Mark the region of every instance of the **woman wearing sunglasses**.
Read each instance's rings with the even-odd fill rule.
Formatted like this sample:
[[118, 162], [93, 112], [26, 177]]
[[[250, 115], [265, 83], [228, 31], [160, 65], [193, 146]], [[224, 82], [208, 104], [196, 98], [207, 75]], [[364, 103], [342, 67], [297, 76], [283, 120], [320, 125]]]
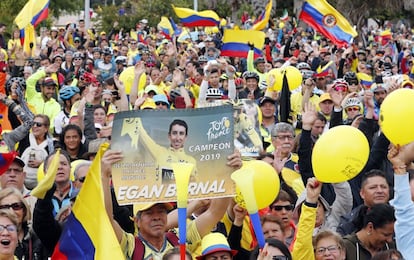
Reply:
[[48, 116], [43, 114], [39, 114], [34, 117], [31, 132], [27, 134], [27, 136], [20, 141], [19, 145], [18, 150], [21, 155], [21, 157], [25, 164], [25, 171], [27, 175], [25, 180], [25, 184], [28, 189], [33, 189], [37, 184], [37, 172], [39, 167], [44, 160], [51, 151], [53, 151], [53, 140], [49, 133], [50, 120]]
[[[47, 255], [42, 244], [35, 234], [29, 227], [28, 222], [31, 216], [30, 209], [27, 203], [20, 192], [14, 188], [5, 188], [0, 191], [0, 211], [5, 210], [12, 210], [17, 217], [17, 221], [15, 224], [17, 228], [17, 238], [18, 242], [14, 254], [18, 259], [47, 259]], [[1, 238], [0, 244], [3, 244], [3, 240]], [[0, 235], [4, 234], [0, 231]], [[1, 231], [1, 224], [0, 229]], [[1, 220], [1, 214], [0, 217]]]

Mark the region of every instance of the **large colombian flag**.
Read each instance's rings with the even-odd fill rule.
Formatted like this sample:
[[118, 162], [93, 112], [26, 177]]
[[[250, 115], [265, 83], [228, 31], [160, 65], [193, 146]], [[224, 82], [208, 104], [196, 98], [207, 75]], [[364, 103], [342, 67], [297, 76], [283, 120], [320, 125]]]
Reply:
[[224, 30], [223, 43], [221, 50], [221, 56], [238, 57], [242, 57], [246, 58], [248, 53], [250, 49], [248, 45], [249, 42], [253, 43], [255, 47], [254, 50], [254, 57], [256, 58], [262, 55], [262, 51], [264, 43], [265, 37], [265, 33], [261, 31], [249, 30], [234, 30], [228, 29]]
[[101, 158], [103, 154], [109, 147], [108, 143], [101, 144], [101, 146], [92, 164], [85, 180], [84, 184], [77, 197], [70, 216], [69, 216], [59, 241], [52, 256], [52, 260], [57, 260], [78, 259], [82, 260], [105, 259], [125, 259], [105, 209], [101, 178]]
[[339, 47], [344, 47], [348, 45], [352, 42], [353, 38], [357, 36], [357, 32], [355, 30], [343, 16], [325, 0], [308, 0], [303, 3], [301, 14], [300, 12], [299, 18], [307, 23], [319, 32], [329, 39]]
[[15, 18], [15, 22], [20, 30], [20, 40], [23, 47], [24, 52], [29, 53], [33, 55], [35, 49], [35, 42], [36, 44], [35, 36], [35, 32], [34, 28], [42, 21], [48, 17], [49, 9], [49, 0], [29, 0], [23, 8]]
[[215, 12], [211, 10], [207, 10], [198, 12], [187, 8], [183, 8], [175, 7], [173, 4], [173, 9], [176, 14], [180, 19], [181, 23], [186, 27], [209, 26], [219, 26], [220, 22], [220, 18], [219, 17]]

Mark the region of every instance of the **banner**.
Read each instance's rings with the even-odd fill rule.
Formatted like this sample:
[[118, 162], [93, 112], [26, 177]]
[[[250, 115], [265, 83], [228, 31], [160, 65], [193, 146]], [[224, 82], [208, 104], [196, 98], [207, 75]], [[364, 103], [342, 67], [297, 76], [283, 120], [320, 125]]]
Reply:
[[146, 202], [168, 202], [176, 200], [176, 188], [174, 175], [171, 164], [178, 162], [195, 164], [194, 170], [191, 175], [188, 190], [189, 200], [197, 198], [208, 198], [233, 196], [235, 192], [235, 186], [230, 176], [234, 169], [226, 165], [228, 156], [234, 153], [234, 123], [232, 106], [228, 106], [194, 109], [159, 111], [161, 110], [140, 110], [117, 113], [114, 120], [111, 149], [124, 151], [124, 159], [120, 162], [113, 165], [113, 181], [118, 202], [121, 205]]

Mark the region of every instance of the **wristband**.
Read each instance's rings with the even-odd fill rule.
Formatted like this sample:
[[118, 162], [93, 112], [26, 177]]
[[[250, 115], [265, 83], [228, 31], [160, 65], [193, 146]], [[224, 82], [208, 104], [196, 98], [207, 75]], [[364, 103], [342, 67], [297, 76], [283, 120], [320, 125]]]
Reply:
[[316, 203], [312, 203], [305, 201], [304, 203], [307, 207], [316, 208], [317, 208], [318, 204]]

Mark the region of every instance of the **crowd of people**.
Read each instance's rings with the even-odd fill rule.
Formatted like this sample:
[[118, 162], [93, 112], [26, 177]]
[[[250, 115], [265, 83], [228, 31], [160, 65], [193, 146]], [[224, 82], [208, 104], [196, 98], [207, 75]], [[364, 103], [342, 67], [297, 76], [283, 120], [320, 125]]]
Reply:
[[[250, 50], [245, 58], [220, 56], [223, 28], [209, 34], [199, 27], [187, 38], [180, 40], [166, 38], [161, 30], [150, 26], [144, 18], [128, 33], [115, 22], [111, 32], [99, 32], [86, 27], [83, 20], [60, 27], [42, 28], [32, 54], [25, 53], [20, 43], [17, 29], [7, 44], [4, 38], [5, 25], [0, 23], [0, 61], [2, 152], [17, 151], [19, 155], [0, 177], [0, 259], [48, 259], [56, 246], [71, 208], [83, 183], [100, 144], [111, 141], [112, 126], [115, 114], [122, 111], [151, 109], [160, 110], [199, 108], [242, 99], [252, 100], [260, 113], [260, 134], [263, 146], [258, 157], [251, 159], [267, 161], [280, 177], [280, 191], [272, 203], [260, 211], [262, 231], [267, 245], [260, 249], [247, 210], [230, 198], [191, 201], [188, 206], [187, 259], [323, 259], [346, 260], [361, 259], [410, 259], [414, 252], [412, 227], [414, 190], [413, 181], [414, 143], [401, 147], [392, 145], [381, 131], [378, 121], [381, 104], [390, 93], [400, 88], [413, 88], [413, 34], [406, 25], [386, 24], [394, 38], [381, 37], [381, 30], [364, 27], [358, 41], [346, 48], [339, 48], [312, 29], [287, 22], [276, 28], [267, 28], [262, 56], [254, 58], [254, 45], [249, 43]], [[111, 165], [123, 159], [122, 151], [108, 150], [102, 158], [102, 178], [107, 212], [126, 259], [179, 259], [178, 236], [172, 230], [178, 226], [178, 213], [171, 203], [151, 203], [132, 206], [119, 206], [111, 186]], [[370, 145], [369, 159], [363, 170], [354, 179], [339, 183], [319, 183], [314, 176], [311, 159], [313, 146], [324, 132], [338, 125], [349, 125], [362, 130]], [[35, 199], [29, 192], [38, 185], [39, 176], [46, 174], [57, 148], [61, 148], [60, 161], [54, 184], [43, 199]], [[293, 67], [300, 71], [302, 78], [287, 96], [273, 86], [278, 80], [272, 70], [276, 68], [287, 69]], [[238, 170], [244, 162], [237, 151], [228, 159], [228, 165]], [[290, 106], [286, 114], [285, 103]]]

